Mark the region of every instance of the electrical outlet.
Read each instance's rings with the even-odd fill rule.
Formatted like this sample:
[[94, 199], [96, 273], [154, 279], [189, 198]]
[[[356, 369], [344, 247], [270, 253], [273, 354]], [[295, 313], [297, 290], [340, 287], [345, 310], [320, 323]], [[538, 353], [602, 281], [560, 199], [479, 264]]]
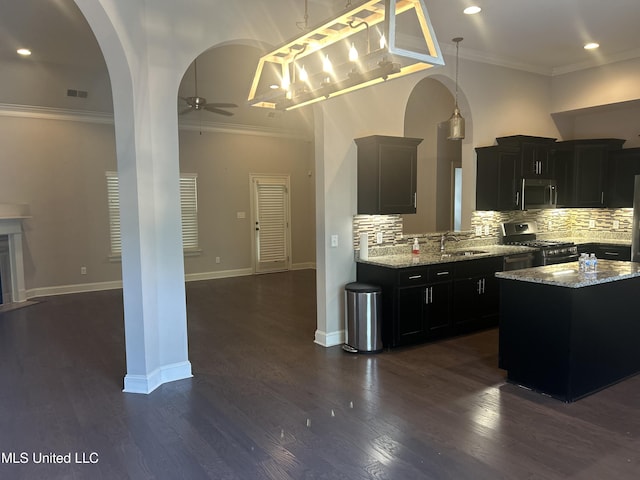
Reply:
[[475, 235], [478, 236], [482, 236], [482, 226], [476, 226], [475, 229]]
[[614, 220], [613, 223], [613, 229], [619, 229], [620, 227], [619, 221], [618, 220]]
[[215, 256], [215, 262], [216, 264], [220, 264], [221, 263], [221, 259], [218, 255], [216, 258]]
[[81, 266], [80, 271], [81, 275], [86, 275], [87, 273], [87, 267], [85, 266]]
[[490, 234], [490, 227], [489, 225], [485, 225], [484, 228], [484, 235], [487, 236]]
[[589, 220], [589, 228], [595, 228], [596, 224], [595, 220]]
[[381, 232], [377, 232], [376, 235], [376, 242], [377, 244], [381, 244], [383, 241], [383, 233]]
[[338, 247], [338, 235], [336, 234], [332, 234], [331, 237], [331, 247], [336, 248], [334, 247]]

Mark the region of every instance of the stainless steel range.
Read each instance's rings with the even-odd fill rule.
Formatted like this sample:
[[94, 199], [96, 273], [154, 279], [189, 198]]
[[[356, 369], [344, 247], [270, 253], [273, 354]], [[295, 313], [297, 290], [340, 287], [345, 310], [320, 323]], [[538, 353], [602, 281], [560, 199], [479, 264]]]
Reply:
[[576, 261], [578, 258], [577, 246], [571, 242], [548, 240], [541, 240], [537, 239], [537, 222], [510, 222], [502, 224], [503, 244], [525, 246], [539, 249], [533, 264], [538, 265], [548, 265]]

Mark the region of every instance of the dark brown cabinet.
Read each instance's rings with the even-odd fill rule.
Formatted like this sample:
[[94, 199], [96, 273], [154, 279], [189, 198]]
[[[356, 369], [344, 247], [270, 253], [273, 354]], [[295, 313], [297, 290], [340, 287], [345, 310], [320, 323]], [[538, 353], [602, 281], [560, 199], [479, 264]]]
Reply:
[[357, 264], [357, 279], [362, 282], [378, 285], [382, 288], [382, 329], [383, 345], [388, 348], [410, 345], [497, 325], [497, 318], [499, 303], [498, 285], [494, 273], [502, 269], [502, 257], [490, 257], [456, 262], [403, 268], [399, 269], [363, 263]]
[[577, 207], [600, 208], [605, 207], [605, 187], [607, 183], [608, 162], [610, 153], [621, 149], [625, 140], [617, 139], [589, 139], [585, 140], [571, 140], [556, 143], [554, 158], [555, 176], [557, 181], [558, 201], [558, 207]]
[[605, 200], [608, 208], [633, 208], [634, 186], [634, 181], [635, 175], [640, 175], [640, 148], [630, 148], [610, 152], [608, 165], [609, 169], [605, 194]]
[[355, 139], [358, 151], [357, 156], [358, 214], [397, 214], [416, 213], [417, 195], [417, 147], [423, 139], [374, 135]]
[[553, 178], [553, 147], [556, 139], [552, 138], [521, 135], [496, 138], [498, 145], [477, 148], [476, 210], [492, 210], [501, 211], [522, 209], [520, 186], [523, 178]]
[[552, 151], [556, 138], [539, 137], [523, 135], [513, 135], [515, 136], [499, 137], [496, 140], [499, 146], [516, 148], [518, 151], [518, 163], [516, 167], [517, 176], [523, 178], [550, 178], [553, 174], [553, 163]]
[[455, 299], [453, 310], [453, 328], [457, 334], [498, 325], [499, 299], [499, 284], [494, 272], [502, 271], [503, 257], [492, 257], [463, 262], [456, 265], [455, 279], [453, 287], [453, 295]]
[[594, 253], [598, 259], [625, 261], [631, 261], [631, 245], [624, 245], [601, 243], [589, 243], [587, 244], [582, 244], [578, 245], [578, 253]]

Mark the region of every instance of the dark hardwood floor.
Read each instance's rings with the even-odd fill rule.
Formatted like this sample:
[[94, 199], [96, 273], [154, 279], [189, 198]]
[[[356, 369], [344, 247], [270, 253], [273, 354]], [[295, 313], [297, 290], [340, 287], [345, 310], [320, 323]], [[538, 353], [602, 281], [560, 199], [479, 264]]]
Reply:
[[[0, 454], [0, 478], [15, 479], [392, 479], [640, 479], [640, 377], [636, 376], [570, 405], [505, 383], [504, 372], [497, 368], [497, 330], [492, 330], [431, 344], [373, 355], [347, 354], [340, 347], [324, 348], [313, 343], [315, 327], [315, 272], [309, 270], [187, 284], [190, 357], [195, 377], [164, 385], [148, 396], [122, 393], [125, 359], [121, 291], [111, 291], [44, 298], [37, 304], [0, 314]], [[34, 463], [70, 453], [70, 463]]]

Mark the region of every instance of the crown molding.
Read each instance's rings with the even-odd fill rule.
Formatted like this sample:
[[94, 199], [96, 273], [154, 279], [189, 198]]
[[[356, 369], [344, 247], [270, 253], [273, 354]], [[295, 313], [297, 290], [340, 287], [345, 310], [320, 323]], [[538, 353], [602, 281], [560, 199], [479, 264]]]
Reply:
[[557, 67], [553, 69], [552, 74], [553, 76], [557, 76], [578, 71], [619, 62], [636, 59], [640, 58], [640, 50], [636, 49], [608, 56], [606, 59], [593, 60], [591, 61], [577, 63], [561, 67]]
[[[35, 119], [63, 121], [70, 121], [99, 124], [114, 125], [114, 116], [110, 113], [77, 110], [35, 106], [0, 103], [0, 117], [28, 118]], [[266, 127], [227, 123], [209, 122], [198, 123], [180, 122], [178, 126], [179, 130], [236, 134], [274, 137], [303, 140], [311, 140], [311, 134], [303, 131], [295, 131]]]
[[[548, 76], [557, 76], [588, 69], [624, 61], [636, 59], [640, 58], [640, 50], [637, 49], [610, 55], [606, 58], [600, 58], [558, 67], [548, 68], [537, 65], [528, 64], [504, 57], [493, 55], [460, 46], [459, 54], [461, 59], [464, 59], [497, 66], [524, 71], [531, 73]], [[440, 43], [443, 54], [455, 56], [456, 52], [455, 45]]]
[[88, 123], [113, 124], [113, 114], [109, 113], [87, 111], [57, 108], [0, 103], [0, 116], [38, 119], [68, 121], [78, 121]]

